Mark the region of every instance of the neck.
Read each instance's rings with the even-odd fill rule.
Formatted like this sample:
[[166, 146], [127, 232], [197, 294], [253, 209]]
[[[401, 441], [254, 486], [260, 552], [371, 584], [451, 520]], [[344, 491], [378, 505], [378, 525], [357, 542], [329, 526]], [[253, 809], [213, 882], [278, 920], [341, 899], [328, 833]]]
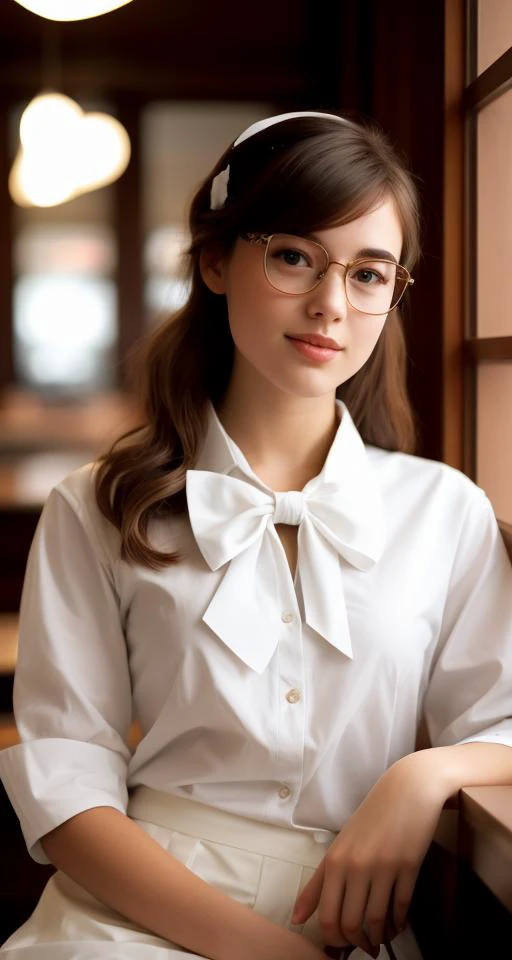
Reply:
[[318, 475], [322, 468], [334, 438], [339, 423], [334, 394], [318, 397], [303, 397], [285, 394], [266, 383], [264, 389], [254, 390], [247, 378], [242, 384], [231, 382], [217, 410], [218, 416], [229, 435], [240, 448], [257, 476], [275, 491], [301, 490], [309, 480]]

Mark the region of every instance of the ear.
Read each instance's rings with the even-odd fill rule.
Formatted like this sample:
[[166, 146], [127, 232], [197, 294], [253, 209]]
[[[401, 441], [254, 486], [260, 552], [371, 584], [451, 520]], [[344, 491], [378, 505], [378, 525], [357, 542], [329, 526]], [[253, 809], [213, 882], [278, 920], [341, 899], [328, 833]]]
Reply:
[[226, 260], [224, 252], [218, 247], [210, 247], [201, 251], [199, 262], [201, 277], [208, 288], [215, 294], [223, 294], [226, 292], [225, 283], [225, 270]]

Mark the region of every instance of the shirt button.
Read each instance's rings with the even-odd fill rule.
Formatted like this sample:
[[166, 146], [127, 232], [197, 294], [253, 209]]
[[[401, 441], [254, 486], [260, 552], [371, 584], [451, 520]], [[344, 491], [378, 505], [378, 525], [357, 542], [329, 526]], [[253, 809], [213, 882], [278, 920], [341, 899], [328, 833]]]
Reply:
[[293, 621], [294, 617], [292, 613], [288, 612], [283, 612], [281, 616], [282, 622], [285, 623], [290, 623]]
[[289, 787], [282, 785], [278, 792], [279, 797], [284, 800], [289, 798], [291, 794], [291, 791]]
[[291, 688], [286, 695], [286, 700], [291, 704], [295, 704], [301, 700], [301, 694], [299, 690], [295, 688]]

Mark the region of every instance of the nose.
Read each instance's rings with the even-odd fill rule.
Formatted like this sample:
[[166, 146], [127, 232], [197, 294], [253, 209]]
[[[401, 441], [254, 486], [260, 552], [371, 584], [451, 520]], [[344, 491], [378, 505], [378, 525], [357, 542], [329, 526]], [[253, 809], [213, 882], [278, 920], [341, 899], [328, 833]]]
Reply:
[[322, 317], [332, 322], [340, 321], [346, 318], [349, 307], [346, 294], [343, 265], [331, 261], [321, 281], [308, 295], [308, 314], [313, 318]]

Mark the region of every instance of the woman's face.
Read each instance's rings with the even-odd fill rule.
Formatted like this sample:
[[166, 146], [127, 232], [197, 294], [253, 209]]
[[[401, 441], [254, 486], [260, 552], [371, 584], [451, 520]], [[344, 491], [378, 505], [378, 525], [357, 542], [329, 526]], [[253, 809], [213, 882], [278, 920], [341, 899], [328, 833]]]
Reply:
[[[271, 286], [264, 272], [264, 248], [239, 238], [229, 256], [213, 264], [203, 263], [203, 278], [212, 291], [226, 296], [230, 328], [235, 347], [234, 374], [249, 378], [261, 390], [275, 389], [286, 394], [304, 397], [317, 397], [335, 393], [337, 387], [354, 375], [364, 364], [374, 349], [385, 322], [386, 315], [373, 316], [356, 311], [346, 300], [343, 266], [331, 264], [323, 280], [310, 292], [294, 296], [283, 293]], [[370, 212], [346, 224], [318, 231], [313, 237], [325, 247], [331, 261], [346, 263], [365, 255], [362, 251], [378, 249], [382, 258], [400, 259], [402, 232], [394, 202], [386, 200]], [[302, 338], [323, 337], [333, 342], [334, 349], [318, 351], [307, 346]]]

